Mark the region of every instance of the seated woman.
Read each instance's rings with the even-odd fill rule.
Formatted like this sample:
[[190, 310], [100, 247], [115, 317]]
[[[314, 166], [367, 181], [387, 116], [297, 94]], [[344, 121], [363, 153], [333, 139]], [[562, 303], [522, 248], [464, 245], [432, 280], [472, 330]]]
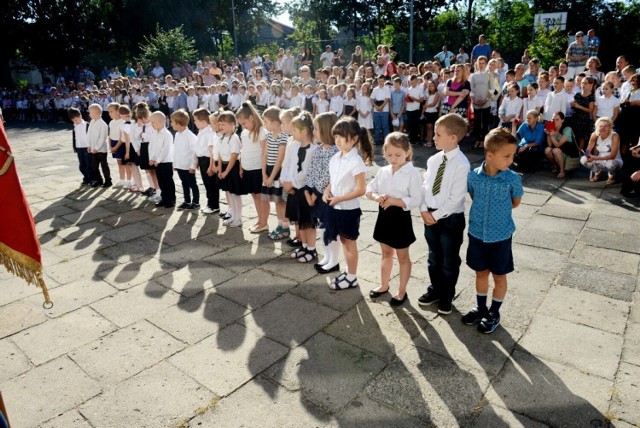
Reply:
[[575, 140], [573, 131], [570, 127], [565, 125], [565, 116], [563, 112], [558, 112], [553, 115], [554, 129], [550, 131], [544, 131], [547, 135], [547, 146], [544, 151], [545, 155], [554, 165], [553, 174], [557, 173], [557, 178], [565, 178], [565, 163], [568, 157], [575, 158], [579, 158], [579, 152]]
[[538, 161], [541, 159], [544, 148], [544, 144], [546, 137], [544, 130], [544, 124], [539, 121], [540, 115], [539, 111], [535, 110], [526, 111], [526, 121], [520, 125], [516, 133], [516, 138], [518, 141], [518, 148], [514, 159], [514, 163], [519, 171], [528, 172], [533, 171]]
[[590, 169], [592, 173], [590, 181], [597, 182], [602, 171], [607, 171], [608, 175], [607, 184], [614, 184], [616, 171], [621, 168], [623, 164], [620, 149], [620, 139], [617, 133], [613, 131], [613, 123], [611, 119], [607, 117], [601, 117], [596, 121], [595, 126], [596, 131], [592, 134], [585, 154], [580, 160], [581, 164]]
[[640, 197], [640, 144], [631, 147], [626, 156], [624, 162], [622, 170], [622, 181], [621, 194], [626, 197]]

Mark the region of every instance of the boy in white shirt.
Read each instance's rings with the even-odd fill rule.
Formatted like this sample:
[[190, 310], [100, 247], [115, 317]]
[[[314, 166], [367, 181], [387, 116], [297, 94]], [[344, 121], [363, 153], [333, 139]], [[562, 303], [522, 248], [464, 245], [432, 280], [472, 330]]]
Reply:
[[196, 182], [195, 173], [197, 165], [196, 154], [197, 137], [188, 129], [189, 121], [189, 114], [183, 110], [178, 110], [171, 115], [171, 126], [176, 132], [174, 139], [174, 152], [173, 167], [177, 171], [182, 184], [183, 192], [185, 201], [177, 207], [179, 210], [186, 209], [188, 210], [200, 207], [199, 200], [199, 190]]
[[89, 150], [88, 132], [89, 124], [82, 119], [81, 112], [75, 108], [71, 108], [68, 112], [69, 117], [73, 124], [72, 139], [73, 137], [73, 150], [77, 153], [79, 164], [79, 169], [83, 177], [82, 185], [85, 186], [92, 183], [92, 173], [91, 156]]
[[[87, 130], [89, 147], [88, 148], [91, 154], [92, 174], [92, 178], [91, 187], [102, 186], [106, 188], [112, 185], [110, 170], [107, 161], [107, 144], [109, 128], [102, 118], [102, 109], [99, 104], [93, 104], [89, 106], [89, 114], [91, 121]], [[99, 169], [100, 167], [104, 176], [104, 182]]]
[[166, 116], [161, 111], [156, 111], [150, 115], [150, 120], [153, 130], [150, 134], [149, 141], [149, 164], [156, 167], [156, 172], [161, 192], [161, 198], [155, 205], [158, 207], [163, 206], [167, 208], [172, 208], [175, 204], [175, 184], [173, 180], [173, 158], [174, 154], [173, 139], [171, 134], [165, 126], [166, 120]]
[[549, 93], [545, 99], [544, 110], [544, 121], [553, 121], [553, 116], [558, 112], [566, 113], [566, 95], [564, 91], [564, 83], [565, 79], [561, 76], [558, 76], [554, 81], [554, 91]]

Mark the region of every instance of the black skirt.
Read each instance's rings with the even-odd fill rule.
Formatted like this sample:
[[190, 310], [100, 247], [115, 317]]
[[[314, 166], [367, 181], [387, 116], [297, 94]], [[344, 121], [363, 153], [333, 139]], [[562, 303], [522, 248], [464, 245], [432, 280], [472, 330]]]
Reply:
[[312, 208], [312, 213], [315, 219], [316, 224], [319, 229], [324, 229], [326, 224], [326, 218], [328, 206], [322, 199], [323, 195], [316, 189], [311, 190], [317, 197], [314, 205]]
[[[237, 195], [241, 195], [245, 194], [242, 180], [239, 174], [239, 162], [236, 162], [229, 173], [225, 178], [220, 180], [220, 189], [231, 193]], [[223, 171], [227, 168], [228, 162], [222, 162], [221, 171]]]
[[149, 143], [147, 142], [143, 142], [141, 143], [140, 154], [140, 168], [144, 170], [156, 169], [155, 168], [155, 166], [153, 166], [149, 165]]
[[393, 206], [385, 210], [379, 207], [378, 215], [374, 230], [373, 238], [377, 241], [395, 249], [403, 249], [409, 247], [416, 239], [413, 229], [411, 215], [411, 211], [406, 211], [399, 207]]
[[337, 240], [338, 236], [351, 240], [357, 240], [359, 233], [360, 220], [362, 213], [360, 208], [349, 210], [339, 210], [329, 206], [327, 207], [325, 231], [323, 238], [325, 245]]
[[315, 220], [313, 216], [312, 208], [308, 203], [305, 196], [304, 189], [295, 189], [294, 194], [289, 194], [286, 203], [286, 207], [285, 216], [293, 223], [297, 224], [299, 229], [304, 229], [315, 228], [316, 224]]
[[262, 169], [257, 169], [255, 170], [243, 170], [243, 175], [242, 180], [244, 188], [244, 194], [257, 194], [261, 193], [262, 185]]
[[130, 146], [129, 157], [125, 159], [126, 155], [126, 148], [122, 155], [122, 164], [125, 165], [140, 165], [140, 161], [139, 157], [134, 149], [134, 148], [131, 144]]

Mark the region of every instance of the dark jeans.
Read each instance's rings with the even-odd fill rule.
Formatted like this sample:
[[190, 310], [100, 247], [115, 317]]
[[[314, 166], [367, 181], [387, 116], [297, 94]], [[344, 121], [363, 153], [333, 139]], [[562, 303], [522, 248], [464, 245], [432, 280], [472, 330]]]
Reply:
[[484, 139], [489, 130], [489, 126], [492, 119], [491, 112], [491, 107], [485, 108], [476, 108], [474, 111], [474, 134], [477, 141], [484, 141]]
[[429, 248], [428, 259], [428, 270], [431, 282], [428, 291], [434, 294], [445, 302], [451, 302], [455, 294], [455, 288], [458, 278], [460, 270], [461, 260], [459, 253], [463, 240], [463, 232], [465, 228], [465, 219], [463, 213], [459, 213], [440, 220], [434, 225], [430, 226], [425, 225], [425, 237]]
[[212, 209], [219, 209], [219, 204], [220, 194], [218, 182], [216, 175], [210, 176], [206, 173], [210, 165], [210, 157], [198, 157], [198, 162], [202, 180], [206, 190], [207, 206]]
[[89, 153], [87, 148], [78, 148], [77, 153], [79, 164], [79, 169], [83, 177], [83, 183], [88, 184], [93, 181], [93, 168], [91, 154]]
[[420, 122], [421, 110], [419, 107], [416, 111], [406, 111], [407, 117], [407, 129], [409, 137], [410, 142], [413, 143], [418, 142], [420, 138]]
[[173, 166], [171, 162], [167, 162], [163, 163], [159, 163], [156, 169], [157, 178], [161, 190], [161, 194], [162, 200], [165, 204], [170, 204], [175, 203], [176, 198], [175, 189], [175, 184], [173, 178]]
[[379, 145], [383, 144], [386, 137], [389, 133], [390, 117], [389, 112], [378, 112], [374, 110], [372, 113], [373, 114], [374, 134], [374, 142]]
[[[107, 153], [96, 153], [91, 155], [91, 159], [93, 174], [92, 178], [96, 182], [101, 184], [106, 183], [111, 183], [111, 178], [110, 171], [107, 160]], [[102, 177], [100, 171], [100, 167], [104, 176], [104, 182]]]
[[194, 204], [199, 204], [199, 191], [196, 180], [195, 175], [190, 173], [189, 170], [177, 169], [178, 175], [181, 181], [182, 185], [184, 198], [186, 203], [192, 203], [192, 195]]

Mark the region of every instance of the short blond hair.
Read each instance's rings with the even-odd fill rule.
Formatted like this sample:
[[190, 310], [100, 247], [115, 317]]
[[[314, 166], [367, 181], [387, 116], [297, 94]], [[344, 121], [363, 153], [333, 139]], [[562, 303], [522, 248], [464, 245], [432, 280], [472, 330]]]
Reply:
[[166, 122], [166, 116], [163, 112], [159, 111], [156, 111], [150, 114], [150, 120], [158, 119], [159, 121], [160, 119], [164, 122]]
[[188, 126], [190, 118], [189, 119], [189, 114], [184, 110], [183, 109], [179, 109], [171, 114], [171, 121], [172, 121], [179, 125], [184, 127]]
[[448, 134], [455, 135], [459, 143], [466, 135], [468, 128], [467, 121], [463, 117], [456, 113], [450, 113], [441, 117], [435, 122], [435, 126], [441, 127], [445, 128]]
[[101, 114], [103, 110], [100, 104], [94, 103], [95, 104], [91, 104], [88, 108], [90, 110], [92, 110], [99, 111]]

